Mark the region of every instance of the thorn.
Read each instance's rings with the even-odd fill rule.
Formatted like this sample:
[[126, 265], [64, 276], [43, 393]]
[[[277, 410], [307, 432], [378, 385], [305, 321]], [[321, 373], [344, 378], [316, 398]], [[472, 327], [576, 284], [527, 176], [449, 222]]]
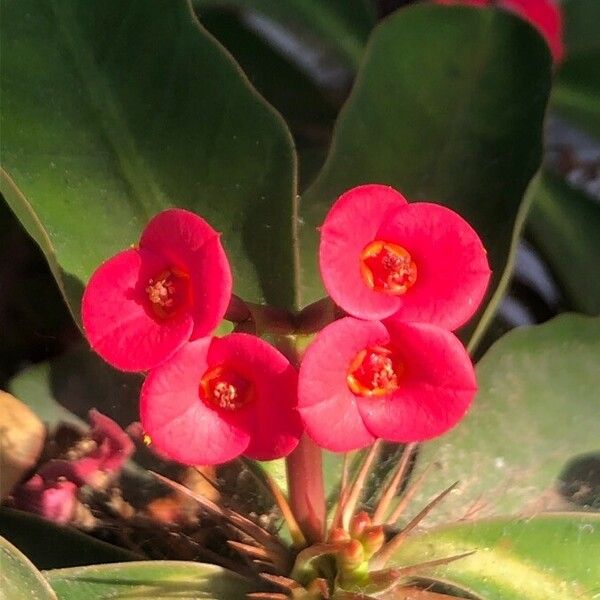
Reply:
[[350, 522], [355, 510], [368, 475], [375, 459], [377, 456], [381, 447], [381, 440], [377, 440], [371, 447], [364, 459], [359, 471], [356, 476], [349, 490], [346, 501], [343, 506], [341, 514], [342, 527], [346, 530], [348, 530]]
[[421, 488], [430, 472], [436, 465], [436, 463], [430, 463], [413, 483], [409, 487], [404, 494], [399, 503], [384, 524], [390, 525], [394, 525], [398, 520], [415, 495]]
[[419, 513], [374, 556], [371, 562], [371, 568], [376, 570], [384, 566], [401, 545], [411, 531], [452, 491], [456, 488], [459, 482], [454, 483], [428, 503]]
[[267, 551], [263, 548], [247, 544], [233, 540], [227, 540], [228, 544], [239, 552], [247, 555], [251, 557], [256, 558], [267, 561], [271, 562], [271, 557]]
[[277, 538], [261, 527], [249, 519], [229, 509], [220, 507], [215, 503], [208, 499], [200, 495], [196, 494], [188, 488], [153, 471], [148, 471], [152, 474], [160, 481], [171, 488], [184, 494], [195, 500], [202, 508], [211, 514], [219, 517], [230, 523], [236, 528], [255, 540], [259, 546], [264, 547], [274, 557], [273, 562], [274, 566], [279, 570], [286, 573], [290, 570], [292, 562], [288, 549]]
[[417, 443], [410, 443], [404, 447], [397, 469], [392, 479], [386, 489], [383, 493], [373, 514], [372, 518], [374, 526], [385, 522], [385, 515], [392, 501], [405, 477], [411, 460], [417, 447]]
[[390, 586], [384, 591], [388, 591], [401, 584], [401, 580], [415, 575], [425, 569], [447, 564], [475, 554], [475, 550], [447, 557], [436, 559], [402, 567], [396, 567], [388, 569], [370, 572], [370, 581], [375, 584], [384, 585], [389, 582]]
[[278, 506], [287, 525], [295, 545], [302, 548], [307, 545], [304, 535], [295, 517], [288, 501], [284, 493], [274, 479], [267, 473], [251, 461], [243, 459], [244, 464], [255, 478], [260, 482], [266, 484], [269, 490]]
[[277, 575], [273, 575], [269, 573], [260, 573], [259, 576], [268, 582], [290, 591], [296, 589], [301, 589], [301, 586], [296, 580], [282, 576]]

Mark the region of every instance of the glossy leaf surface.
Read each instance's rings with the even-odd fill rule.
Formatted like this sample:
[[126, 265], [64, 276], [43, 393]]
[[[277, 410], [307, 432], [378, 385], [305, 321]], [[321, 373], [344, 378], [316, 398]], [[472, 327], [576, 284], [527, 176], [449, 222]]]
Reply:
[[56, 600], [56, 596], [44, 578], [27, 557], [5, 539], [0, 536], [0, 600]]
[[266, 300], [290, 308], [294, 303], [294, 273], [292, 239], [295, 167], [291, 138], [283, 121], [254, 91], [234, 62], [199, 25], [186, 0], [79, 2], [75, 0], [46, 2], [43, 6], [32, 0], [9, 0], [2, 5], [2, 20], [10, 25], [2, 34], [2, 106], [3, 158], [2, 191], [14, 212], [44, 251], [57, 280], [76, 317], [83, 284], [102, 260], [138, 241], [139, 232], [154, 213], [173, 205], [195, 210], [220, 231], [234, 269], [237, 293], [250, 300]]
[[404, 565], [475, 551], [472, 555], [443, 566], [423, 572], [424, 577], [443, 581], [462, 588], [479, 600], [591, 600], [596, 597], [600, 572], [597, 560], [597, 552], [600, 542], [600, 517], [596, 515], [573, 515], [567, 513], [524, 519], [507, 518], [454, 525], [433, 530], [423, 535], [410, 537], [395, 556], [395, 564]]
[[469, 514], [470, 518], [517, 513], [534, 514], [547, 509], [576, 509], [581, 506], [600, 505], [594, 474], [600, 464], [599, 444], [600, 428], [597, 415], [600, 374], [597, 357], [600, 351], [600, 319], [568, 314], [538, 326], [513, 330], [495, 343], [477, 365], [479, 392], [467, 417], [450, 433], [421, 447], [416, 474], [432, 462], [438, 462], [441, 468], [432, 472], [414, 506], [419, 506], [454, 481], [460, 481], [459, 489], [452, 494], [431, 514], [429, 522], [442, 523], [452, 522]]
[[61, 600], [87, 600], [91, 598], [103, 598], [128, 597], [151, 600], [167, 600], [173, 598], [185, 598], [189, 600], [244, 600], [247, 592], [253, 591], [247, 580], [234, 573], [213, 565], [180, 561], [144, 561], [111, 565], [101, 565], [48, 571], [44, 573]]
[[340, 193], [361, 183], [390, 183], [410, 199], [440, 202], [459, 212], [483, 238], [494, 274], [491, 292], [496, 291], [507, 262], [523, 194], [540, 161], [542, 122], [550, 84], [550, 57], [542, 40], [522, 21], [503, 11], [423, 5], [400, 9], [377, 28], [373, 34], [352, 93], [338, 119], [330, 152], [323, 171], [301, 200], [301, 214], [305, 225], [301, 230], [305, 278], [302, 303], [309, 303], [324, 294], [317, 285], [315, 250], [317, 243], [316, 227], [320, 225], [329, 207]]

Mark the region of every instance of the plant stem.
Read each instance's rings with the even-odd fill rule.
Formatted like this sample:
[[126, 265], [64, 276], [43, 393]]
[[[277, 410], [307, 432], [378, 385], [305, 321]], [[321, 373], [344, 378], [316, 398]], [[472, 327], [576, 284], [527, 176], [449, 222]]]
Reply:
[[307, 540], [312, 543], [317, 543], [323, 541], [325, 533], [326, 511], [322, 463], [322, 450], [304, 434], [297, 447], [286, 459], [289, 499], [292, 510]]

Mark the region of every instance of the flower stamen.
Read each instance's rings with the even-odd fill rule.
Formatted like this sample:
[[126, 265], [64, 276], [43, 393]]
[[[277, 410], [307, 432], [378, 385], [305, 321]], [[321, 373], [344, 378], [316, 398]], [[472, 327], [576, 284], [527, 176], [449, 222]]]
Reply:
[[224, 365], [220, 365], [206, 372], [200, 382], [200, 395], [203, 400], [223, 410], [232, 411], [239, 409], [249, 403], [254, 398], [254, 390], [250, 381], [229, 367]]
[[190, 291], [189, 286], [189, 276], [185, 273], [176, 269], [166, 269], [157, 276], [149, 280], [145, 290], [152, 310], [156, 316], [162, 319], [166, 319], [172, 317], [188, 304]]
[[414, 284], [417, 278], [417, 267], [410, 254], [405, 248], [396, 244], [379, 240], [375, 240], [365, 247], [360, 256], [360, 268], [362, 277], [368, 286], [375, 291], [396, 295], [401, 295], [407, 292]]
[[347, 377], [347, 383], [353, 393], [362, 396], [379, 396], [388, 395], [398, 389], [400, 377], [403, 371], [402, 364], [392, 350], [383, 346], [376, 346], [365, 349], [358, 353], [349, 366]]

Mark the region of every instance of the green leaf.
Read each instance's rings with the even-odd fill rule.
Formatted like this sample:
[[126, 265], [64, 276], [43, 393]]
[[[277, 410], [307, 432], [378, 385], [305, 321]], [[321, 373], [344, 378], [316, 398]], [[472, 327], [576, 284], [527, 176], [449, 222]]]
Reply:
[[587, 314], [596, 315], [600, 313], [600, 279], [597, 275], [597, 265], [593, 257], [600, 257], [600, 204], [595, 200], [578, 191], [558, 177], [546, 172], [538, 185], [532, 192], [534, 196], [532, 207], [527, 223], [528, 230], [573, 308]]
[[376, 15], [373, 5], [366, 0], [287, 0], [283, 1], [279, 0], [194, 0], [194, 5], [201, 11], [207, 7], [226, 6], [255, 11], [292, 30], [319, 41], [328, 50], [336, 53], [346, 66], [355, 69], [357, 68], [362, 56], [367, 38], [376, 21]]
[[137, 374], [118, 372], [103, 361], [83, 343], [71, 347], [69, 351], [50, 361], [36, 364], [24, 370], [9, 382], [9, 390], [35, 411], [37, 415], [51, 427], [61, 422], [68, 422], [81, 425], [87, 422], [87, 414], [92, 407], [116, 421], [123, 427], [139, 419], [138, 411], [139, 395], [142, 378]]
[[252, 83], [265, 99], [283, 116], [293, 135], [298, 155], [299, 189], [305, 189], [319, 171], [326, 156], [332, 128], [342, 99], [323, 89], [288, 56], [279, 53], [255, 32], [246, 27], [238, 15], [229, 10], [203, 9], [201, 13], [201, 22], [232, 54]]
[[4, 536], [13, 544], [28, 556], [31, 561], [40, 569], [69, 567], [92, 564], [100, 562], [107, 563], [135, 560], [140, 557], [133, 553], [94, 538], [69, 527], [59, 526], [32, 514], [3, 507], [0, 511], [0, 535]]
[[483, 600], [591, 600], [597, 597], [600, 574], [597, 552], [600, 545], [600, 516], [569, 513], [542, 516], [524, 520], [506, 518], [454, 525], [433, 530], [423, 535], [408, 538], [394, 558], [395, 564], [408, 565], [476, 550], [474, 554], [441, 567], [423, 571], [423, 576], [455, 585]]
[[236, 293], [247, 299], [293, 308], [295, 297], [293, 247], [295, 158], [290, 135], [282, 119], [257, 95], [232, 59], [198, 24], [186, 0], [109, 0], [102, 2], [55, 0], [40, 4], [34, 0], [8, 0], [2, 3], [2, 22], [11, 24], [2, 30], [2, 88], [3, 172], [0, 190], [29, 233], [42, 248], [75, 316], [79, 314], [78, 305], [83, 285], [101, 261], [138, 240], [141, 229], [152, 215], [168, 206], [180, 206], [198, 212], [223, 234], [223, 241], [234, 270]]
[[598, 358], [600, 351], [600, 319], [571, 314], [558, 317], [543, 325], [513, 330], [493, 345], [476, 367], [479, 391], [467, 416], [454, 430], [436, 440], [422, 444], [415, 475], [430, 463], [438, 462], [441, 469], [430, 474], [424, 489], [412, 504], [420, 508], [429, 498], [459, 479], [459, 489], [448, 497], [429, 517], [429, 523], [443, 523], [459, 519], [472, 509], [477, 517], [521, 512], [528, 514], [551, 508], [575, 508], [571, 501], [587, 505], [600, 502], [592, 473], [600, 458], [597, 454], [600, 431], [597, 418], [600, 381]]
[[301, 230], [305, 278], [302, 293], [302, 305], [322, 297], [322, 289], [311, 282], [318, 281], [316, 261], [316, 230], [337, 195], [356, 185], [372, 182], [391, 184], [412, 200], [437, 201], [454, 209], [467, 219], [483, 238], [494, 273], [490, 294], [494, 294], [485, 322], [502, 292], [500, 282], [508, 260], [514, 229], [519, 229], [519, 208], [527, 185], [540, 163], [542, 125], [550, 84], [550, 58], [544, 42], [526, 23], [503, 11], [421, 5], [399, 10], [374, 31], [352, 93], [338, 120], [330, 153], [322, 173], [301, 200], [301, 215], [306, 225]]
[[564, 15], [565, 31], [566, 57], [558, 73], [552, 96], [552, 108], [560, 114], [569, 118], [572, 122], [600, 138], [600, 104], [598, 100], [600, 93], [600, 73], [598, 67], [600, 63], [600, 37], [598, 33], [598, 24], [600, 20], [600, 4], [595, 0], [565, 0], [561, 6]]
[[4, 538], [0, 536], [0, 600], [56, 600], [57, 596], [42, 575], [34, 566], [30, 560]]
[[134, 598], [142, 600], [166, 600], [174, 598], [185, 598], [189, 600], [245, 600], [247, 592], [255, 591], [248, 581], [235, 573], [213, 565], [180, 561], [142, 561], [131, 563], [104, 565], [46, 571], [44, 574], [61, 600], [87, 600], [91, 598]]

